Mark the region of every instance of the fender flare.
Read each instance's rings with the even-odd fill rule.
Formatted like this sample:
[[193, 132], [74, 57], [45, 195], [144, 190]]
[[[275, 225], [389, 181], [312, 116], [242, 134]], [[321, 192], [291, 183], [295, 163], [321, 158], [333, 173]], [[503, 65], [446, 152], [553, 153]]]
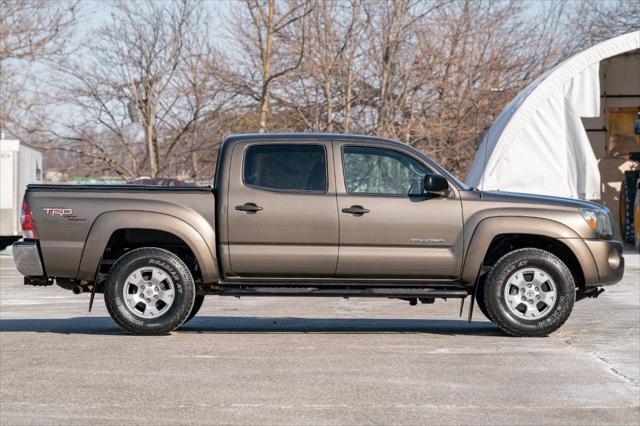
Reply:
[[[78, 273], [78, 278], [82, 280], [93, 280], [99, 263], [109, 240], [115, 231], [126, 229], [145, 229], [163, 231], [174, 235], [186, 243], [196, 257], [204, 283], [218, 282], [218, 270], [216, 261], [215, 232], [203, 218], [198, 228], [170, 214], [136, 210], [128, 211], [119, 210], [102, 213], [95, 220], [88, 234], [81, 257]], [[212, 245], [206, 242], [211, 241]]]
[[466, 252], [461, 278], [462, 282], [470, 285], [474, 284], [490, 245], [496, 236], [507, 234], [528, 234], [552, 238], [564, 244], [574, 254], [582, 269], [586, 282], [599, 282], [598, 270], [592, 254], [585, 242], [576, 232], [564, 224], [548, 219], [518, 216], [500, 216], [483, 219], [474, 230]]

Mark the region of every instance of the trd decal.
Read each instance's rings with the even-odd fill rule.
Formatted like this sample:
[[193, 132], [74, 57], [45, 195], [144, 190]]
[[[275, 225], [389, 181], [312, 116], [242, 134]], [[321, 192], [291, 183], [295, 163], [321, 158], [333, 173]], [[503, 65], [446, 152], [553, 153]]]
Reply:
[[49, 216], [58, 216], [63, 218], [67, 220], [67, 223], [81, 222], [85, 222], [88, 220], [83, 217], [79, 217], [73, 214], [73, 210], [70, 208], [43, 208], [44, 213]]
[[43, 208], [43, 212], [44, 211], [46, 215], [55, 216], [62, 216], [60, 217], [68, 216], [73, 214], [73, 210], [69, 208]]

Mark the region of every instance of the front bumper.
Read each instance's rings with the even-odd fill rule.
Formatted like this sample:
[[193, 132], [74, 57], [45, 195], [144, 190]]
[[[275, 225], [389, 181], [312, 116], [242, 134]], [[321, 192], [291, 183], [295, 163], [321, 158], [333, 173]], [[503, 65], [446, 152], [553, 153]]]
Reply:
[[624, 272], [623, 244], [618, 241], [610, 240], [584, 240], [590, 250], [597, 267], [600, 280], [598, 285], [611, 285], [617, 283], [622, 279]]
[[14, 263], [20, 273], [28, 277], [42, 277], [44, 273], [37, 242], [28, 240], [26, 241], [21, 241], [15, 242], [12, 246]]

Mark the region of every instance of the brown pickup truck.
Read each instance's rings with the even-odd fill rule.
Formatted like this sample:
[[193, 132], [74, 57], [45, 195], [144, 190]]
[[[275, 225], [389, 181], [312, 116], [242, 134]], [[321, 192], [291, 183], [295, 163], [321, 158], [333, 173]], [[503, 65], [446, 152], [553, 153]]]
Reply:
[[469, 321], [475, 300], [483, 313], [506, 333], [518, 336], [539, 336], [553, 332], [567, 320], [575, 301], [599, 295], [602, 286], [618, 283], [624, 271], [621, 243], [613, 240], [612, 218], [607, 208], [585, 201], [498, 192], [484, 192], [466, 186], [429, 158], [404, 143], [374, 137], [330, 134], [260, 134], [229, 136], [221, 146], [214, 187], [169, 187], [126, 185], [29, 185], [24, 199], [22, 224], [25, 239], [13, 245], [14, 260], [27, 285], [58, 285], [75, 293], [103, 293], [110, 316], [125, 330], [134, 334], [165, 334], [175, 329], [196, 315], [206, 295], [234, 296], [385, 297], [429, 304], [438, 298], [470, 299]]

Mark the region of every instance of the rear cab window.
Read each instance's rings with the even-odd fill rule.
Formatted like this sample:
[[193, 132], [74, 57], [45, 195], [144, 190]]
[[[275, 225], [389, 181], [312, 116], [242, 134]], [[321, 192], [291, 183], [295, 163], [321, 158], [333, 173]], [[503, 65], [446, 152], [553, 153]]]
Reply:
[[261, 144], [249, 146], [245, 152], [243, 168], [243, 180], [245, 185], [267, 190], [299, 192], [327, 192], [327, 165], [325, 148], [321, 145], [301, 144]]

